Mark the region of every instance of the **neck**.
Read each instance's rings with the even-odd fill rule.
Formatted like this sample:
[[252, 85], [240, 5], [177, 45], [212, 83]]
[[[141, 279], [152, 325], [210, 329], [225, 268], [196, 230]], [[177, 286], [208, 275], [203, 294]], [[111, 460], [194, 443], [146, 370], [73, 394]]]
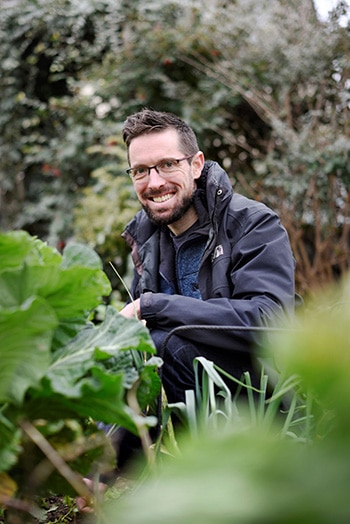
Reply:
[[197, 221], [198, 217], [197, 213], [193, 205], [185, 214], [181, 219], [173, 223], [168, 225], [168, 227], [172, 233], [176, 236], [177, 236], [183, 233], [187, 230]]

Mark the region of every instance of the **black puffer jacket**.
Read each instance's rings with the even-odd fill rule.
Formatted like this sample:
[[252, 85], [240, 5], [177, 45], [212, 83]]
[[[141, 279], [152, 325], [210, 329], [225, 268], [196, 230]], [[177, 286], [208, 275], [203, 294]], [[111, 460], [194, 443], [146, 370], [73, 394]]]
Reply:
[[[209, 216], [211, 225], [208, 243], [201, 261], [198, 284], [203, 300], [179, 295], [169, 295], [159, 292], [159, 228], [150, 222], [144, 211], [140, 211], [126, 227], [123, 236], [130, 246], [135, 269], [131, 292], [134, 298], [141, 297], [141, 314], [150, 329], [159, 328], [170, 330], [175, 327], [188, 325], [253, 326], [265, 326], [284, 321], [294, 312], [294, 260], [286, 231], [281, 224], [277, 215], [263, 204], [233, 193], [229, 178], [223, 169], [215, 162], [206, 162], [198, 184], [198, 192], [202, 197]], [[209, 332], [202, 330], [195, 330], [186, 334], [186, 338], [225, 349], [246, 351], [256, 339], [250, 332], [230, 333]]]

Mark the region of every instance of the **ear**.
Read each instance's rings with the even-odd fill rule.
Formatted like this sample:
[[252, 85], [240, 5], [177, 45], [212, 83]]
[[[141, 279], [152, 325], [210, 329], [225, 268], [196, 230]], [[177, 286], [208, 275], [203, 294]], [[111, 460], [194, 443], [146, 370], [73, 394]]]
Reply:
[[193, 158], [191, 164], [193, 177], [194, 179], [198, 179], [201, 175], [204, 166], [204, 162], [205, 160], [203, 152], [200, 151], [199, 150]]

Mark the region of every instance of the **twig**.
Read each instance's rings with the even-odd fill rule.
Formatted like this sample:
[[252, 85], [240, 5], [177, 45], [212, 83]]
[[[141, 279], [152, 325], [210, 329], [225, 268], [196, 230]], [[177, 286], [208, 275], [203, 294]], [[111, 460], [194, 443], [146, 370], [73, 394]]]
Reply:
[[[149, 466], [153, 467], [155, 463], [155, 455], [154, 451], [152, 447], [152, 442], [150, 438], [149, 433], [144, 423], [140, 423], [136, 420], [135, 422], [138, 430], [143, 450], [147, 459], [147, 462]], [[137, 417], [141, 417], [142, 415], [139, 404], [137, 398], [137, 389], [139, 385], [139, 380], [133, 386], [127, 393], [127, 402], [129, 406], [137, 415]]]
[[43, 516], [43, 511], [34, 504], [29, 502], [17, 499], [7, 497], [7, 496], [0, 495], [0, 505], [8, 509], [12, 509], [26, 513], [30, 514], [32, 516], [37, 519], [41, 519]]
[[61, 474], [80, 496], [84, 497], [92, 504], [92, 497], [91, 493], [79, 475], [72, 470], [60, 455], [30, 421], [24, 419], [20, 425], [23, 430], [29, 437], [40, 449], [57, 470]]

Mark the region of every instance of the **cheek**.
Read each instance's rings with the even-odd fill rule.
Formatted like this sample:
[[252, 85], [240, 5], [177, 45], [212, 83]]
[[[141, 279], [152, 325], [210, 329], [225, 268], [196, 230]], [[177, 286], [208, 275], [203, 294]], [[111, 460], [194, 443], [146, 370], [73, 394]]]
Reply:
[[141, 199], [143, 194], [145, 191], [147, 187], [147, 184], [136, 184], [138, 185], [134, 185], [134, 188], [136, 195], [139, 199]]

